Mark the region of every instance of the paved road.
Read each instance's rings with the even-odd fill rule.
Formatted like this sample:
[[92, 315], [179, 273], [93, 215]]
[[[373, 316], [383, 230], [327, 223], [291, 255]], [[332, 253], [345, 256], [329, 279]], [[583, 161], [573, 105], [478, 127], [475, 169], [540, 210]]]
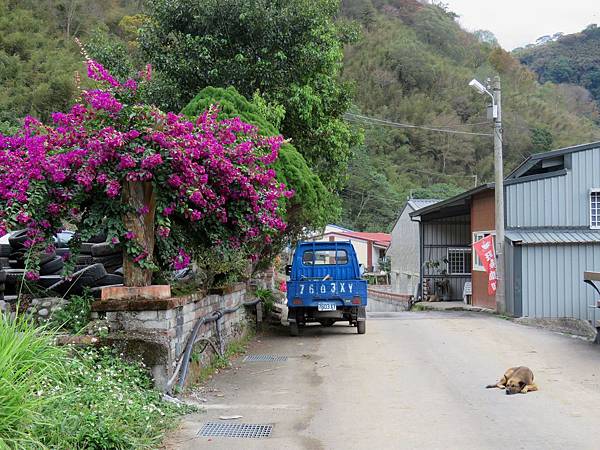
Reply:
[[[344, 326], [308, 328], [302, 337], [290, 338], [283, 334], [263, 336], [251, 346], [248, 353], [288, 355], [287, 362], [235, 363], [233, 369], [219, 373], [199, 395], [206, 398], [206, 413], [189, 416], [178, 433], [169, 439], [168, 448], [187, 449], [476, 449], [599, 449], [600, 445], [597, 429], [600, 418], [600, 349], [585, 341], [517, 324], [484, 314], [453, 312], [371, 313], [367, 325], [367, 334], [359, 337], [353, 329]], [[233, 414], [243, 415], [242, 422], [274, 424], [272, 438], [260, 440], [198, 437], [197, 432], [206, 421]], [[507, 396], [500, 390], [483, 388], [486, 384], [496, 381], [506, 368], [525, 364], [533, 369], [540, 391], [522, 395]]]

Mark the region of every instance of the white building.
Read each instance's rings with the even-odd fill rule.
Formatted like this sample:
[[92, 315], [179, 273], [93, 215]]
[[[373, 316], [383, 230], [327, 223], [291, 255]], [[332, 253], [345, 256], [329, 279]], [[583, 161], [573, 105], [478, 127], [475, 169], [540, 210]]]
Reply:
[[362, 264], [366, 272], [377, 272], [380, 270], [379, 263], [380, 258], [385, 257], [386, 251], [390, 245], [391, 235], [386, 233], [379, 233], [357, 232], [335, 225], [327, 225], [323, 233], [312, 237], [306, 240], [313, 241], [327, 241], [331, 242], [340, 241], [351, 242], [356, 252], [360, 264]]
[[433, 204], [439, 202], [439, 200], [431, 199], [411, 199], [406, 204], [395, 224], [391, 236], [391, 243], [385, 255], [391, 260], [391, 273], [390, 275], [392, 290], [397, 293], [404, 294], [414, 294], [418, 283], [420, 273], [419, 240], [419, 223], [411, 221], [410, 213], [419, 209]]

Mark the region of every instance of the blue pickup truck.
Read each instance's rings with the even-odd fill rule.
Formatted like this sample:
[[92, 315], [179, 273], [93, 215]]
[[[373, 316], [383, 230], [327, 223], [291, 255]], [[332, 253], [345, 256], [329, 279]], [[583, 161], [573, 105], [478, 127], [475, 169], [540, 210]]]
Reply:
[[355, 251], [350, 242], [300, 242], [296, 248], [291, 265], [286, 269], [290, 279], [287, 283], [288, 321], [291, 336], [297, 336], [301, 327], [310, 322], [317, 322], [325, 326], [331, 326], [337, 321], [348, 321], [351, 326], [356, 326], [359, 334], [365, 334], [366, 327], [367, 281], [361, 278], [361, 271]]

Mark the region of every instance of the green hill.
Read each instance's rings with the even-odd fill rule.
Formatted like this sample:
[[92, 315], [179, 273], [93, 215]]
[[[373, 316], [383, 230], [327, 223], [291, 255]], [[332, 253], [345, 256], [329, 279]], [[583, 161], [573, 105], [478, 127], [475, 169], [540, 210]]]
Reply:
[[[540, 82], [566, 83], [579, 86], [588, 90], [600, 106], [600, 29], [595, 24], [588, 26], [583, 32], [562, 36], [554, 41], [543, 44], [515, 50], [514, 54], [526, 65], [537, 74]], [[586, 95], [581, 91], [578, 95]]]
[[[438, 6], [424, 6], [413, 0], [344, 0], [342, 13], [360, 23], [363, 35], [360, 41], [346, 49], [344, 77], [356, 85], [356, 114], [384, 119], [394, 122], [441, 127], [470, 132], [490, 132], [491, 124], [486, 115], [487, 98], [479, 95], [467, 86], [472, 77], [483, 81], [496, 75], [502, 78], [505, 169], [510, 170], [531, 153], [600, 139], [600, 131], [593, 121], [597, 113], [593, 104], [582, 98], [574, 98], [571, 92], [553, 84], [539, 84], [534, 74], [501, 48], [478, 41], [476, 37], [460, 28], [452, 12]], [[445, 189], [435, 189], [434, 193], [422, 189], [437, 183], [446, 183], [447, 194], [453, 193], [457, 187], [466, 189], [478, 182], [493, 180], [493, 145], [490, 137], [441, 133], [370, 125], [365, 127], [365, 143], [351, 167], [351, 175], [347, 189], [342, 193], [344, 200], [344, 225], [361, 229], [388, 229], [408, 195], [440, 196]]]

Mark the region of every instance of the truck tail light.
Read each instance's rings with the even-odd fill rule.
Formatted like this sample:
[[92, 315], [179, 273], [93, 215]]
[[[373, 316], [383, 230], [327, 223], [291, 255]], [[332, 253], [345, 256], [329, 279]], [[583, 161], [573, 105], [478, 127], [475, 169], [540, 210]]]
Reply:
[[356, 305], [360, 305], [361, 303], [361, 298], [359, 297], [353, 297], [352, 302], [352, 304]]
[[298, 298], [294, 299], [293, 298], [292, 304], [295, 305], [302, 305], [302, 300]]

